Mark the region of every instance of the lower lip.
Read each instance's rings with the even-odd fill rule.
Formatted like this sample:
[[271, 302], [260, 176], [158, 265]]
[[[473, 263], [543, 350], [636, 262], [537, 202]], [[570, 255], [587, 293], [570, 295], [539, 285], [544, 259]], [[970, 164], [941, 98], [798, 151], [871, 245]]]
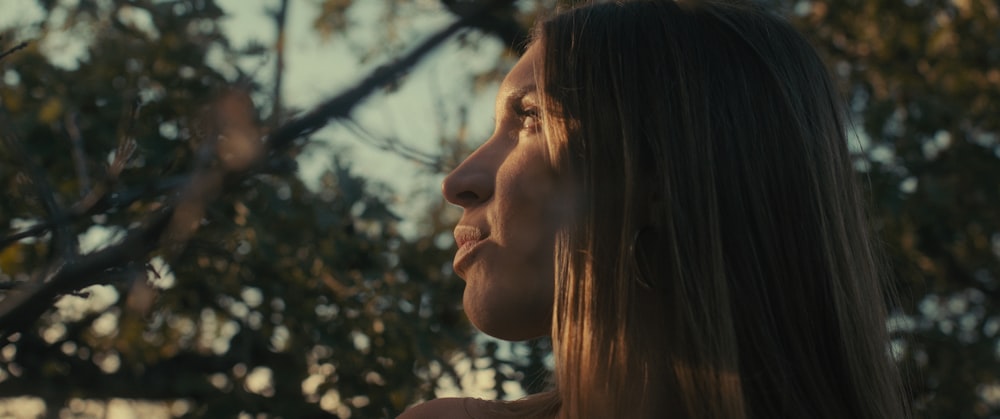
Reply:
[[466, 243], [457, 250], [453, 264], [454, 271], [460, 275], [458, 276], [463, 276], [465, 269], [472, 263], [473, 259], [472, 254], [485, 243], [485, 240], [480, 240], [478, 241], [470, 242]]

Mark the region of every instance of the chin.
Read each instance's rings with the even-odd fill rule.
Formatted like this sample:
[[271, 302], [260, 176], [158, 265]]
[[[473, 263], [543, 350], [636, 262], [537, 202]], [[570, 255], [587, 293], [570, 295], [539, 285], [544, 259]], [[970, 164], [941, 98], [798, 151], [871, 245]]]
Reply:
[[551, 333], [551, 306], [545, 307], [527, 307], [523, 304], [505, 304], [494, 300], [489, 302], [481, 301], [470, 297], [467, 287], [465, 298], [463, 298], [463, 306], [469, 319], [476, 328], [489, 336], [508, 341], [522, 341], [547, 336]]

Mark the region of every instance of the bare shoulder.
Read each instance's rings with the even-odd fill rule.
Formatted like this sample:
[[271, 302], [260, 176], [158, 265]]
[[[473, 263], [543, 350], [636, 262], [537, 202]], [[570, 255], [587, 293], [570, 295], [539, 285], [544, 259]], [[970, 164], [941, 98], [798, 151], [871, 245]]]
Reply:
[[473, 399], [463, 398], [439, 398], [413, 406], [405, 411], [397, 419], [470, 419], [470, 409], [474, 409], [477, 403]]

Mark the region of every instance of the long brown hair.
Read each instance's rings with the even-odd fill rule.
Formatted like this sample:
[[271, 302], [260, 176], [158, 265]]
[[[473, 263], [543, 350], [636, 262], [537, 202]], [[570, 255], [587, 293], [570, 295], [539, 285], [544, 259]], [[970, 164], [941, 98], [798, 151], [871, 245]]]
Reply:
[[558, 169], [576, 184], [577, 217], [557, 239], [555, 301], [552, 336], [556, 360], [555, 391], [506, 406], [519, 413], [554, 414], [564, 418], [661, 416], [699, 418], [908, 418], [899, 376], [888, 353], [882, 271], [847, 148], [843, 110], [831, 80], [813, 48], [788, 23], [746, 2], [634, 1], [588, 6], [561, 13], [539, 25], [536, 38], [545, 56], [538, 82], [545, 93], [545, 137], [557, 149]]

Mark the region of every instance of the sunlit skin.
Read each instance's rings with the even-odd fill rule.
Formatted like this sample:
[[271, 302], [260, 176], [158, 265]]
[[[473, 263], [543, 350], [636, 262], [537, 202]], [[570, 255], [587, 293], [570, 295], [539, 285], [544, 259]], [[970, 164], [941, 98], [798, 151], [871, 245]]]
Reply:
[[550, 329], [553, 298], [553, 255], [554, 237], [564, 216], [565, 188], [560, 188], [542, 132], [538, 113], [540, 94], [535, 88], [535, 73], [540, 70], [542, 56], [541, 47], [532, 46], [504, 79], [496, 100], [496, 121], [494, 134], [447, 177], [443, 185], [443, 194], [448, 201], [463, 208], [463, 215], [455, 230], [456, 241], [459, 247], [454, 263], [456, 273], [466, 281], [463, 304], [468, 317], [477, 328], [492, 336], [508, 340], [521, 340], [547, 335]]

